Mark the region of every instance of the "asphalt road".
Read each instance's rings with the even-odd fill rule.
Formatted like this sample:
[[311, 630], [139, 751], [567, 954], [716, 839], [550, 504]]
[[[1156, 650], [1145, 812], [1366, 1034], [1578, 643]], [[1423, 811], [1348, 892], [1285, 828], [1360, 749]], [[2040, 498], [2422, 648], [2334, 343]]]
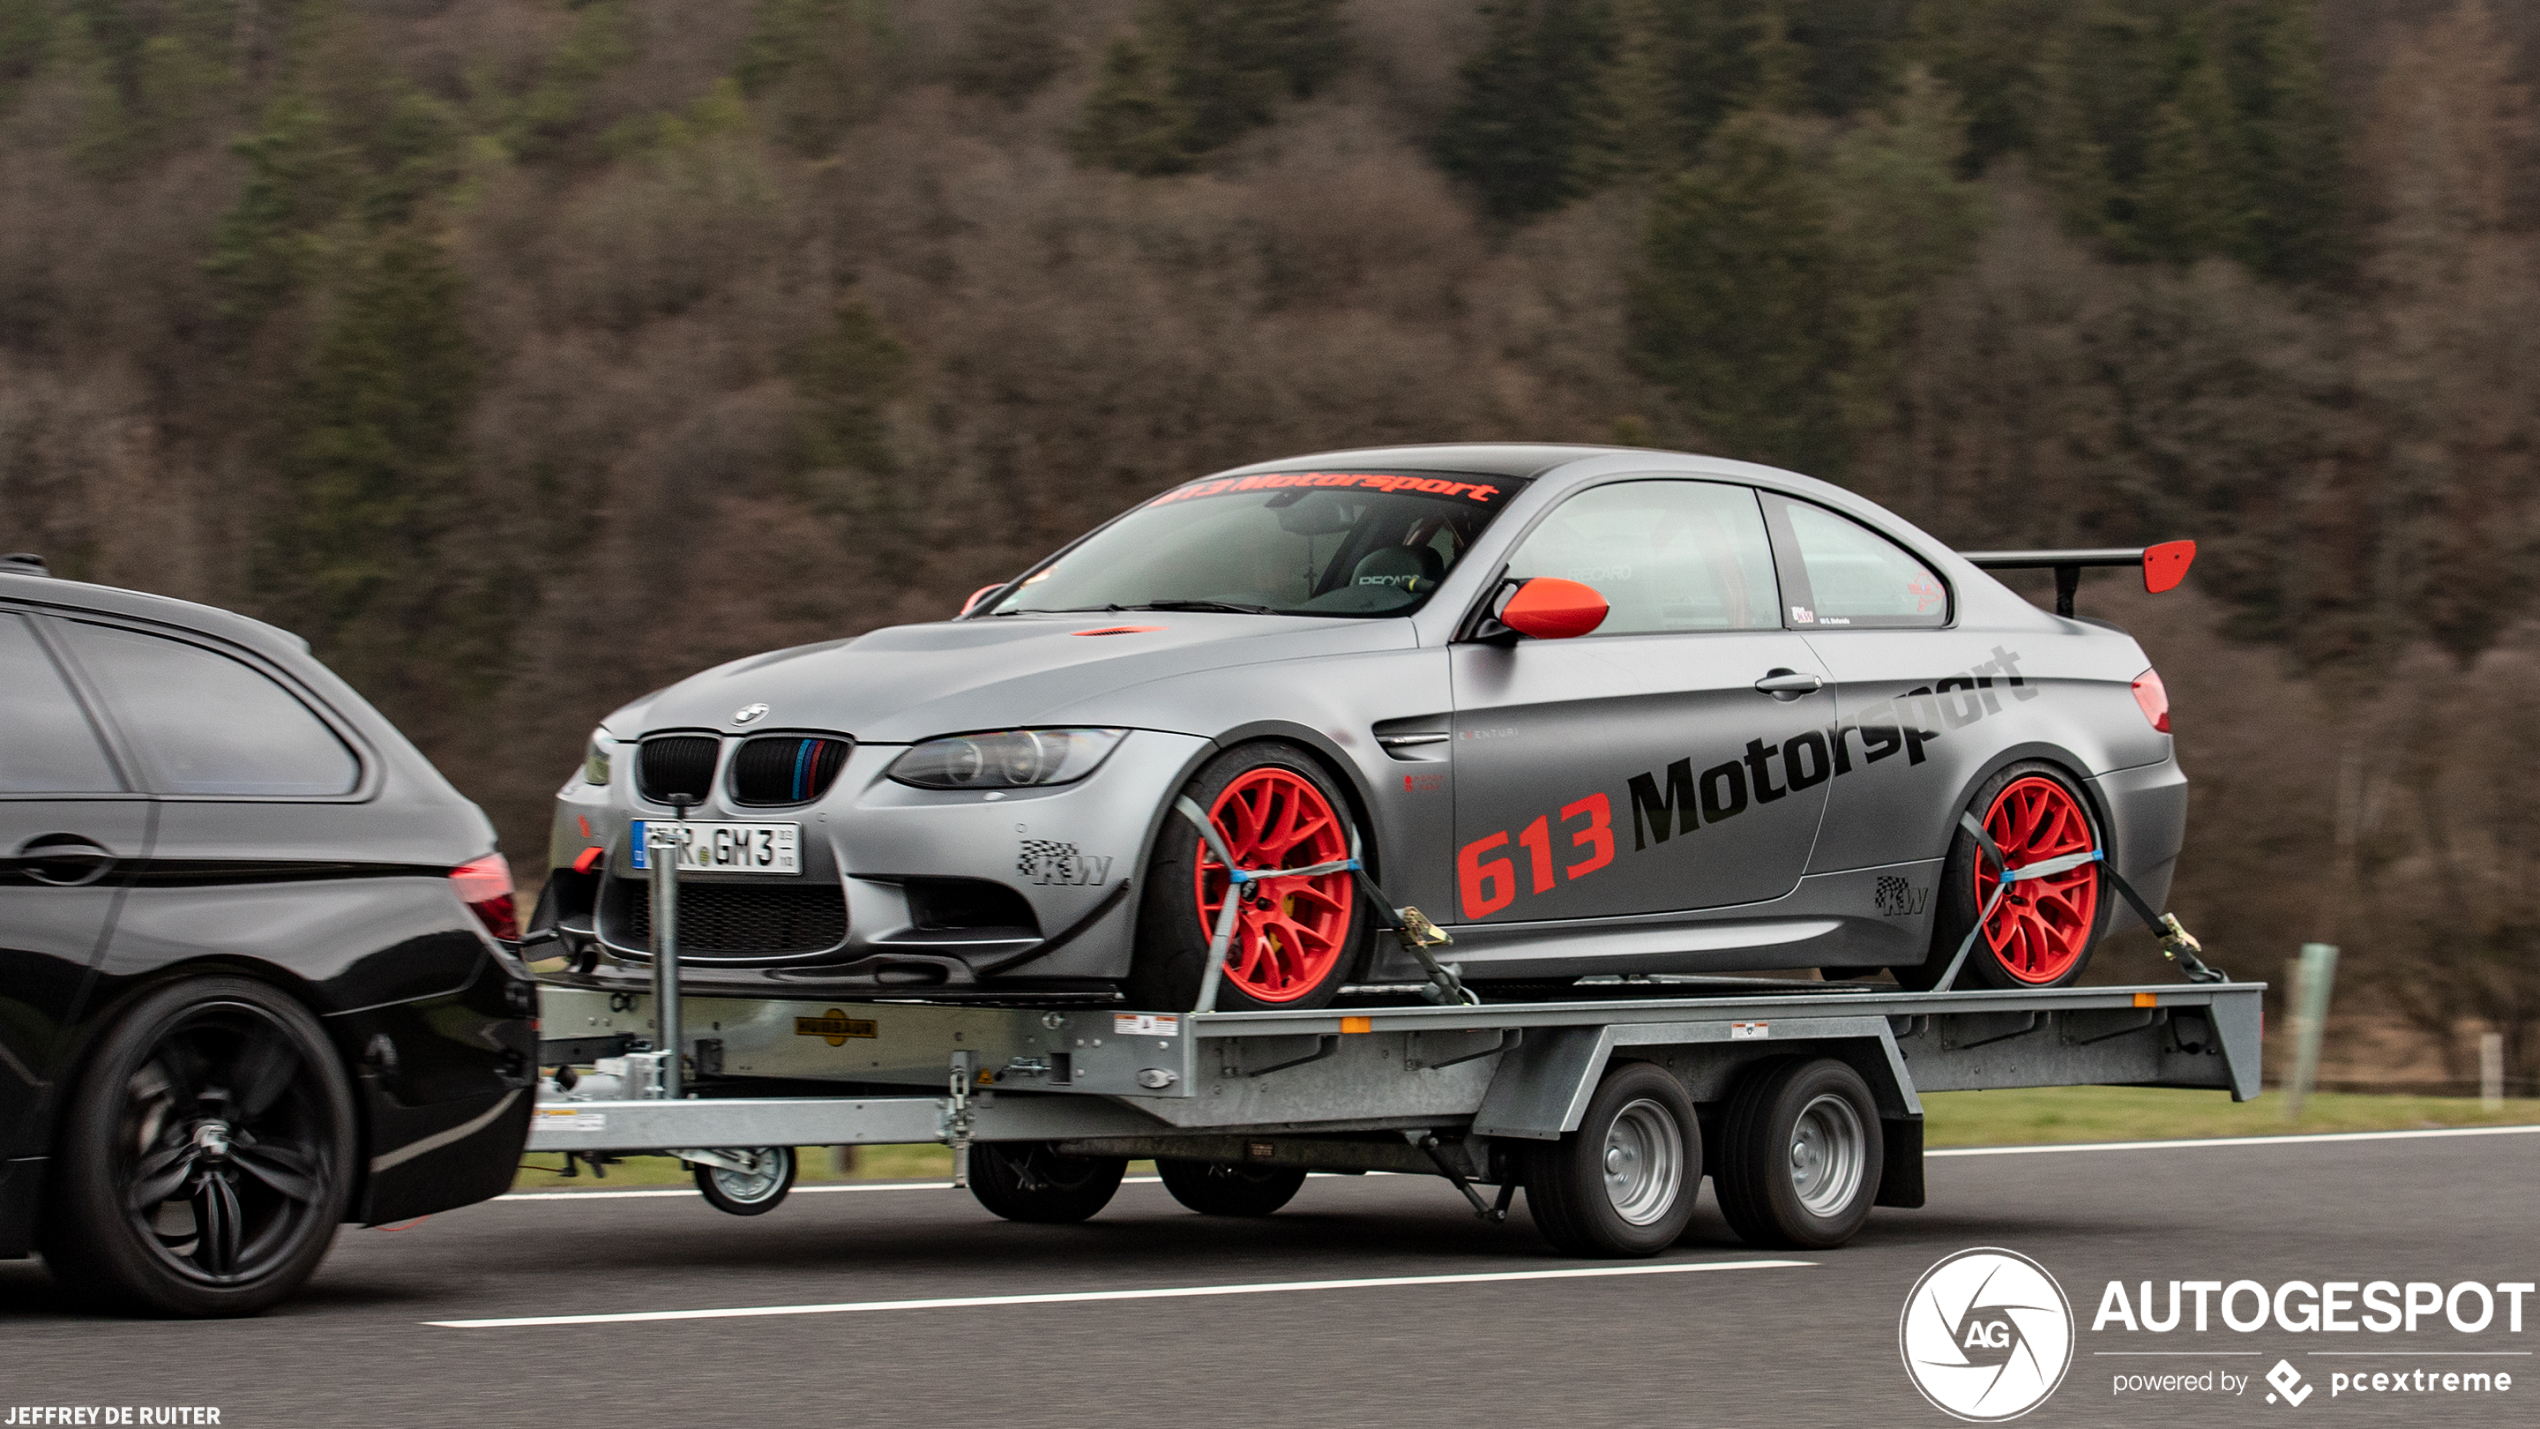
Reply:
[[[2090, 1330], [2108, 1280], [2499, 1282], [2540, 1280], [2540, 1134], [1935, 1156], [1926, 1210], [1878, 1212], [1858, 1242], [1829, 1254], [1754, 1253], [1733, 1240], [1707, 1204], [1688, 1242], [1658, 1262], [1593, 1264], [1552, 1257], [1519, 1213], [1503, 1228], [1479, 1224], [1443, 1181], [1319, 1176], [1276, 1218], [1237, 1222], [1187, 1214], [1156, 1184], [1130, 1184], [1096, 1221], [1066, 1229], [1006, 1224], [942, 1187], [800, 1192], [771, 1216], [731, 1219], [689, 1195], [503, 1199], [394, 1232], [348, 1231], [304, 1299], [255, 1322], [142, 1324], [77, 1314], [34, 1262], [0, 1264], [0, 1425], [23, 1404], [216, 1405], [221, 1425], [1180, 1425], [1233, 1426], [1584, 1425], [1949, 1425], [1910, 1385], [1898, 1359], [1899, 1310], [1923, 1270], [1955, 1250], [1993, 1244], [2032, 1256], [2057, 1277], [2078, 1319], [2072, 1372], [2024, 1424], [2540, 1423], [2540, 1300], [2527, 1301], [2524, 1332], [2457, 1333], [2432, 1316], [2413, 1334]], [[2328, 1394], [2331, 1372], [2426, 1368], [2512, 1372], [2506, 1394]], [[877, 1305], [858, 1311], [453, 1329], [432, 1322], [641, 1311]], [[907, 1308], [887, 1302], [1220, 1287], [1300, 1286], [1246, 1293]], [[2248, 1391], [2117, 1395], [2118, 1373], [2246, 1375]], [[2313, 1391], [2300, 1407], [2266, 1403], [2265, 1372], [2283, 1357]], [[1511, 1278], [1317, 1287], [1311, 1283], [1479, 1275]], [[1654, 1266], [1743, 1266], [1764, 1259], [1807, 1264], [1647, 1273]]]

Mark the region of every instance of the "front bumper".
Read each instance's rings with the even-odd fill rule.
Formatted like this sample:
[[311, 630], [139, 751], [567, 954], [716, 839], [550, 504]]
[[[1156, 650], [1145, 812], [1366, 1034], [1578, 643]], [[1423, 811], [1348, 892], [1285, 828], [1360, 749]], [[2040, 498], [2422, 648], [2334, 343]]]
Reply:
[[[807, 995], [913, 989], [958, 991], [983, 987], [1093, 988], [1127, 975], [1136, 910], [1132, 875], [1142, 867], [1160, 812], [1212, 745], [1197, 736], [1134, 730], [1091, 777], [1060, 787], [977, 792], [932, 791], [895, 784], [883, 775], [907, 745], [858, 745], [826, 796], [798, 807], [768, 808], [733, 804], [720, 765], [713, 798], [690, 816], [701, 821], [799, 823], [802, 873], [783, 877], [694, 873], [681, 877], [681, 892], [719, 910], [760, 902], [819, 903], [833, 890], [843, 908], [842, 931], [788, 913], [790, 946], [747, 946], [752, 925], [737, 919], [713, 939], [682, 941], [682, 982], [698, 988]], [[551, 885], [539, 913], [578, 953], [566, 978], [589, 986], [649, 986], [648, 876], [633, 866], [631, 824], [669, 814], [636, 794], [630, 761], [609, 786], [573, 781], [559, 792], [551, 851]], [[573, 870], [593, 847], [602, 850], [589, 873]], [[822, 946], [806, 946], [801, 930], [813, 927]]]

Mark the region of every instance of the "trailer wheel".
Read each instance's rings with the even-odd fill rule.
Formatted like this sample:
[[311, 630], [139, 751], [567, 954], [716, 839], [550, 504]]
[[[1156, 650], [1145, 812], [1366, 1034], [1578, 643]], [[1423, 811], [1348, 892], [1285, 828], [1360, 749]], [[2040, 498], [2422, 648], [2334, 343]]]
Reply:
[[1308, 1172], [1302, 1167], [1250, 1166], [1235, 1162], [1163, 1159], [1156, 1162], [1161, 1179], [1174, 1198], [1188, 1209], [1207, 1215], [1255, 1217], [1271, 1215], [1286, 1205], [1302, 1186]]
[[1842, 1245], [1858, 1232], [1876, 1199], [1883, 1165], [1881, 1125], [1869, 1086], [1855, 1069], [1838, 1060], [1789, 1058], [1766, 1063], [1749, 1071], [1730, 1096], [1720, 1143], [1722, 1164], [1713, 1174], [1720, 1207], [1734, 1232], [1751, 1245], [1823, 1249]]
[[970, 1147], [970, 1190], [982, 1206], [1005, 1219], [1036, 1224], [1070, 1224], [1085, 1221], [1102, 1210], [1115, 1195], [1127, 1165], [1126, 1158], [1060, 1155], [1049, 1142], [981, 1143]]
[[1694, 1210], [1702, 1172], [1702, 1140], [1689, 1094], [1674, 1075], [1650, 1063], [1626, 1063], [1609, 1070], [1589, 1103], [1578, 1131], [1530, 1150], [1525, 1171], [1527, 1205], [1540, 1233], [1562, 1253], [1584, 1257], [1647, 1257], [1663, 1251], [1682, 1233]]
[[755, 1165], [746, 1172], [699, 1162], [691, 1164], [700, 1193], [712, 1207], [731, 1215], [754, 1216], [770, 1212], [785, 1199], [797, 1177], [797, 1162], [794, 1147], [731, 1148], [726, 1154], [749, 1158]]

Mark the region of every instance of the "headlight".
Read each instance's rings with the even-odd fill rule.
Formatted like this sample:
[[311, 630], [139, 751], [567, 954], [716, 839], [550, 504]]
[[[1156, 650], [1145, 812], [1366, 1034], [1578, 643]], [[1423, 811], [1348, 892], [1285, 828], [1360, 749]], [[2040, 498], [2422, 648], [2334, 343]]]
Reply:
[[594, 730], [590, 738], [583, 768], [583, 776], [586, 782], [593, 785], [609, 784], [616, 743], [605, 730]]
[[914, 746], [890, 765], [887, 776], [898, 782], [929, 789], [991, 789], [1064, 784], [1081, 779], [1093, 772], [1126, 735], [1126, 729], [1064, 728], [991, 732], [936, 739]]

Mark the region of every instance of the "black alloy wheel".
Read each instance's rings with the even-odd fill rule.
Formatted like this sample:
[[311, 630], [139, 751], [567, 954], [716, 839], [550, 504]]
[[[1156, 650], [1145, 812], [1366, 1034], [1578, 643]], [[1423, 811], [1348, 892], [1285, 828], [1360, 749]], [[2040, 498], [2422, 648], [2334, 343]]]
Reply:
[[1653, 1063], [1622, 1063], [1607, 1071], [1584, 1113], [1578, 1130], [1528, 1150], [1524, 1175], [1528, 1209], [1543, 1237], [1565, 1255], [1601, 1258], [1645, 1257], [1659, 1254], [1679, 1238], [1693, 1215], [1702, 1175], [1702, 1138], [1691, 1098], [1679, 1078]]
[[1207, 1215], [1243, 1217], [1269, 1216], [1284, 1207], [1300, 1190], [1308, 1174], [1303, 1167], [1246, 1164], [1224, 1161], [1161, 1159], [1156, 1163], [1161, 1180], [1174, 1199], [1190, 1210]]
[[218, 976], [173, 983], [146, 994], [120, 1017], [85, 1068], [69, 1100], [43, 1227], [42, 1252], [58, 1280], [129, 1310], [172, 1316], [232, 1316], [258, 1313], [294, 1292], [315, 1271], [346, 1213], [356, 1133], [350, 1088], [341, 1064], [313, 1015], [272, 986]]
[[1048, 1142], [977, 1143], [969, 1148], [969, 1187], [981, 1205], [996, 1215], [1021, 1223], [1070, 1224], [1085, 1221], [1103, 1209], [1115, 1195], [1127, 1167], [1127, 1158], [1063, 1156]]
[[1828, 1249], [1847, 1243], [1866, 1221], [1880, 1189], [1884, 1152], [1881, 1121], [1868, 1083], [1854, 1067], [1837, 1060], [1792, 1057], [1766, 1061], [1749, 1069], [1732, 1090], [1722, 1127], [1714, 1183], [1722, 1215], [1740, 1238], [1753, 1246]]

